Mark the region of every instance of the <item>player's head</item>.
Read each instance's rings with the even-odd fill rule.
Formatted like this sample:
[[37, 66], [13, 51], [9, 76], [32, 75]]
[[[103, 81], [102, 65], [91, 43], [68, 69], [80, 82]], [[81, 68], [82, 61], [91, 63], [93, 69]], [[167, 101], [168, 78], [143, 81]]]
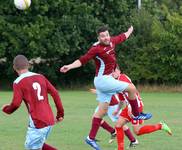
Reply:
[[108, 45], [110, 44], [110, 33], [109, 35], [108, 27], [106, 26], [101, 26], [100, 29], [99, 27], [97, 31], [98, 39], [101, 44]]
[[23, 55], [18, 55], [14, 58], [13, 63], [13, 67], [16, 72], [18, 72], [24, 70], [28, 70], [29, 68], [29, 62], [27, 58]]

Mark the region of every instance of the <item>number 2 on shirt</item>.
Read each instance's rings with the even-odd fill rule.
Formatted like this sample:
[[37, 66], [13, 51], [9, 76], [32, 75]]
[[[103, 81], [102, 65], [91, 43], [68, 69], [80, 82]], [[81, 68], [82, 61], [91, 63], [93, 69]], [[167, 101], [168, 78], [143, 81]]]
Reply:
[[38, 91], [37, 92], [37, 96], [38, 100], [43, 100], [44, 98], [45, 97], [41, 96], [41, 87], [39, 83], [38, 82], [34, 82], [32, 85], [34, 90]]

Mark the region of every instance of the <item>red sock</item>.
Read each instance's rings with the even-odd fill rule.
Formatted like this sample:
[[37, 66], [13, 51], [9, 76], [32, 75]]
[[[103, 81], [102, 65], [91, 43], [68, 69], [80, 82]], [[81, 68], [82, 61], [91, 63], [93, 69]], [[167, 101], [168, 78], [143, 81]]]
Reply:
[[45, 143], [44, 144], [42, 148], [42, 150], [59, 150]]
[[101, 123], [102, 119], [100, 118], [95, 118], [95, 116], [92, 120], [92, 126], [89, 134], [89, 138], [93, 140], [95, 139], [97, 133]]
[[101, 125], [100, 126], [112, 134], [113, 133], [115, 132], [115, 129], [109, 125], [106, 121], [101, 122]]
[[132, 109], [132, 113], [134, 116], [138, 116], [139, 114], [139, 110], [138, 103], [137, 99], [133, 100], [128, 99], [128, 101], [130, 104]]
[[125, 133], [125, 134], [131, 142], [132, 142], [136, 141], [135, 137], [134, 137], [129, 128], [123, 132]]
[[121, 128], [116, 128], [118, 127], [115, 128], [117, 133], [116, 136], [117, 134], [117, 140], [118, 150], [124, 150], [124, 134], [122, 126]]
[[154, 125], [145, 125], [140, 128], [137, 135], [141, 135], [146, 134], [160, 130], [161, 130], [162, 126], [161, 124], [158, 124]]

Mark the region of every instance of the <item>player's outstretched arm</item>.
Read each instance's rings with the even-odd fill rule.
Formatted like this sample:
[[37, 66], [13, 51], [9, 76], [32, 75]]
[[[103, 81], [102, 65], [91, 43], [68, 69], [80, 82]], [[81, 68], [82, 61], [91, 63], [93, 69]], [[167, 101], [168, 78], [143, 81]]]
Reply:
[[72, 63], [68, 65], [65, 65], [60, 68], [60, 72], [65, 73], [72, 69], [77, 68], [82, 66], [81, 62], [79, 61], [81, 60], [76, 59], [78, 60], [76, 60]]
[[128, 31], [124, 33], [126, 37], [126, 39], [130, 36], [133, 31], [133, 26], [130, 26], [130, 28], [128, 28]]

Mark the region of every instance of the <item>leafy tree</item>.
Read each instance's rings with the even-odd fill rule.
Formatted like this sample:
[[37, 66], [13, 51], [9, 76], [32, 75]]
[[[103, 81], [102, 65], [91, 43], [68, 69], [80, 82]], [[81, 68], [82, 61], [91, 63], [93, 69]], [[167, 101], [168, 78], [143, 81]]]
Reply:
[[33, 61], [33, 70], [44, 74], [56, 84], [61, 85], [82, 84], [86, 84], [92, 81], [94, 74], [94, 66], [92, 62], [81, 68], [72, 71], [65, 75], [59, 73], [59, 67], [72, 61], [85, 53], [92, 44], [97, 41], [96, 32], [97, 27], [104, 24], [108, 25], [112, 35], [118, 34], [127, 30], [130, 25], [134, 25], [134, 33], [128, 40], [117, 48], [117, 52], [118, 62], [123, 70], [137, 83], [178, 84], [182, 83], [181, 75], [182, 69], [181, 65], [182, 61], [182, 1], [178, 0], [142, 0], [142, 10], [137, 10], [137, 1], [129, 0], [107, 0], [85, 1], [81, 0], [75, 1], [59, 0], [55, 1], [49, 0], [33, 0], [30, 8], [25, 11], [21, 11], [15, 8], [13, 2], [9, 0], [5, 2], [1, 0], [0, 11], [0, 71], [0, 80], [6, 79], [11, 81], [15, 76], [12, 67], [12, 61], [15, 55], [19, 54], [23, 54]]

